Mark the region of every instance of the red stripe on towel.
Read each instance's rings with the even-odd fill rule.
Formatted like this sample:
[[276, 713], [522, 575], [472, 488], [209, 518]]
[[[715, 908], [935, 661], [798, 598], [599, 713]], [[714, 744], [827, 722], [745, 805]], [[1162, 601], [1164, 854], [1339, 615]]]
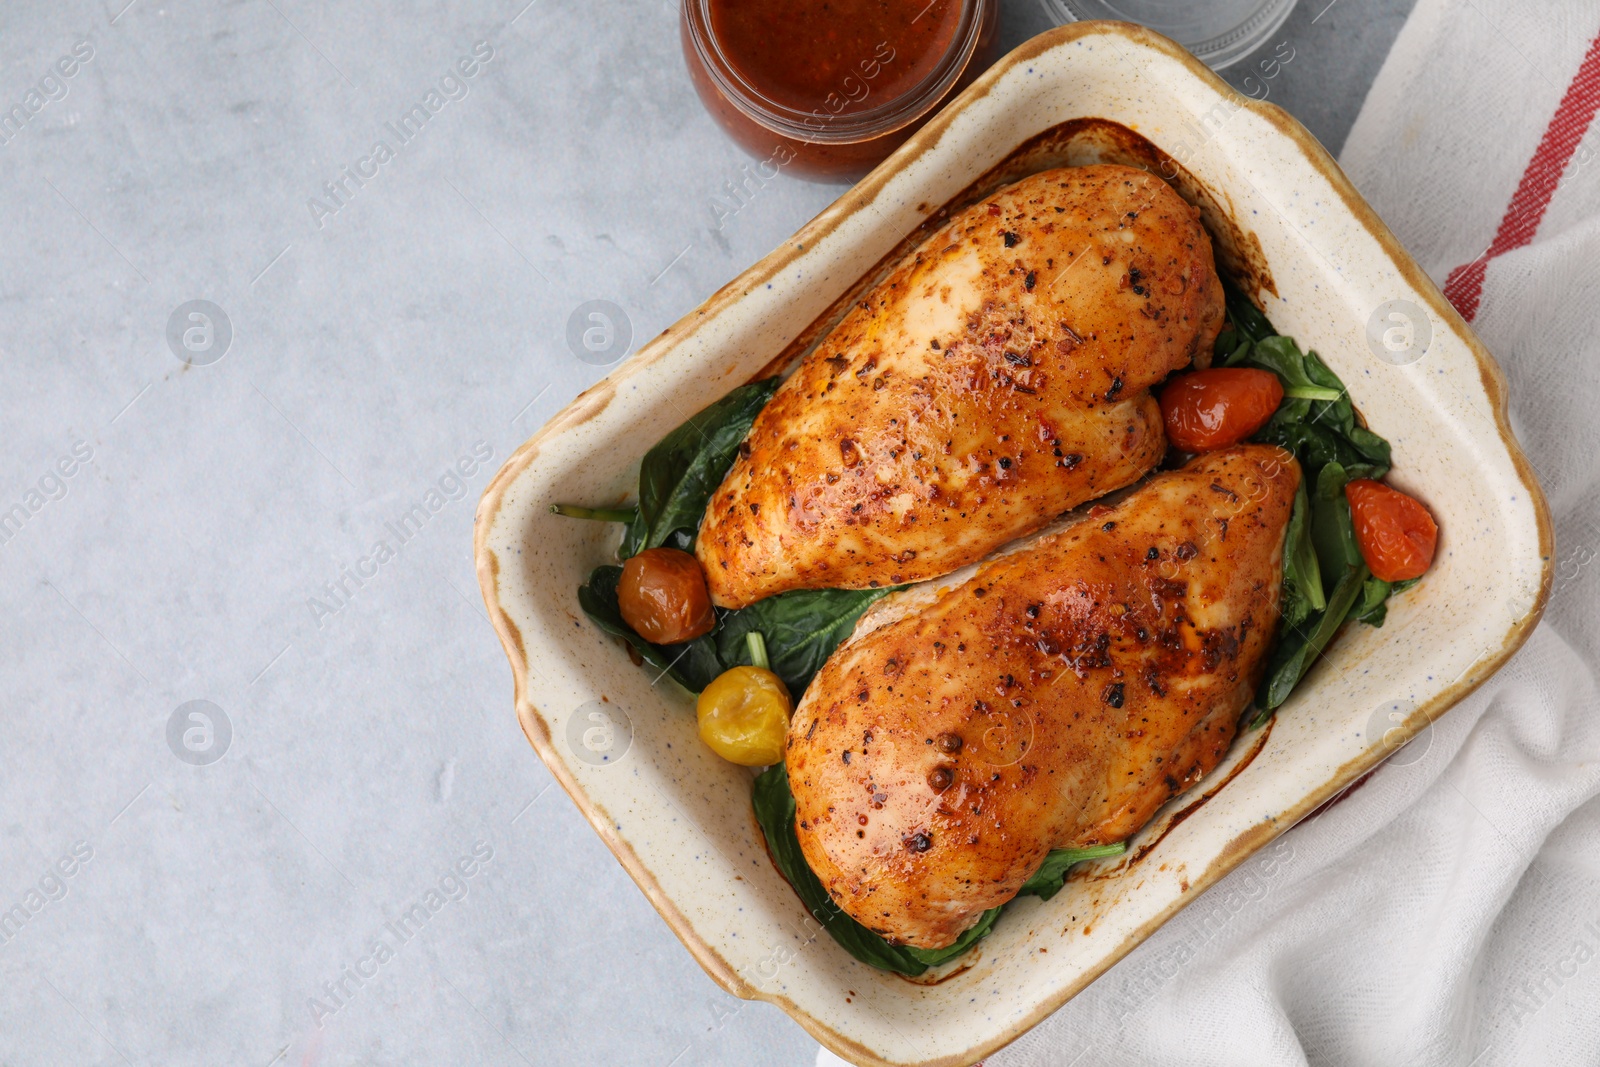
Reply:
[[1444, 287], [1444, 295], [1467, 321], [1473, 320], [1479, 308], [1488, 261], [1506, 252], [1530, 244], [1563, 175], [1600, 106], [1600, 35], [1591, 42], [1584, 60], [1565, 93], [1523, 175], [1488, 249], [1478, 259], [1451, 270]]

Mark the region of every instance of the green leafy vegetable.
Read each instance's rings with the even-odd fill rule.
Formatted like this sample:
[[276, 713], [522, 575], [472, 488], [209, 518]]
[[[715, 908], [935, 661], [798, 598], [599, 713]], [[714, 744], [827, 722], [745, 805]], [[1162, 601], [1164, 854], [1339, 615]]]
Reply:
[[1341, 575], [1347, 567], [1359, 565], [1363, 560], [1355, 538], [1350, 509], [1343, 489], [1350, 478], [1343, 465], [1335, 461], [1324, 465], [1317, 476], [1315, 492], [1312, 498], [1311, 536], [1323, 574]]
[[945, 963], [964, 953], [976, 943], [988, 934], [1003, 911], [1004, 904], [986, 911], [980, 916], [979, 921], [962, 934], [955, 942], [945, 948], [927, 950], [909, 946], [899, 946], [902, 950], [919, 962], [930, 967]]
[[663, 546], [692, 550], [693, 540], [711, 496], [725, 476], [760, 410], [768, 403], [780, 382], [776, 377], [739, 387], [675, 428], [645, 455], [641, 463], [637, 522], [630, 525], [618, 554], [624, 558], [644, 549]]
[[1236, 366], [1244, 361], [1251, 353], [1252, 342], [1230, 328], [1219, 335], [1215, 350], [1213, 364], [1227, 367]]
[[[1329, 462], [1338, 462], [1347, 467], [1361, 467], [1369, 477], [1382, 477], [1390, 466], [1390, 448], [1387, 441], [1356, 423], [1352, 402], [1340, 379], [1313, 353], [1302, 353], [1290, 338], [1274, 337], [1254, 344], [1242, 363], [1277, 373], [1287, 392], [1277, 412], [1255, 439], [1279, 445], [1294, 453], [1308, 469], [1309, 478]], [[1290, 393], [1295, 387], [1319, 387], [1338, 392], [1339, 399], [1327, 401], [1296, 397]]]
[[1254, 438], [1259, 441], [1277, 444], [1294, 453], [1312, 478], [1325, 463], [1338, 461], [1347, 467], [1362, 466], [1370, 472], [1359, 476], [1378, 478], [1386, 473], [1391, 459], [1388, 442], [1359, 424], [1344, 384], [1313, 352], [1302, 352], [1292, 339], [1277, 335], [1260, 311], [1239, 290], [1225, 283], [1230, 326], [1219, 335], [1213, 362], [1225, 366], [1252, 366], [1276, 373], [1286, 393], [1275, 416]]
[[623, 508], [591, 508], [577, 505], [555, 504], [550, 507], [551, 512], [567, 517], [596, 521], [623, 523], [632, 523], [637, 518], [638, 512], [637, 506], [630, 506]]
[[747, 633], [758, 630], [765, 638], [771, 668], [798, 699], [818, 670], [842, 641], [848, 637], [867, 608], [893, 590], [887, 588], [862, 590], [797, 590], [769, 597], [739, 610], [722, 613], [718, 628], [714, 632], [720, 662], [727, 668], [751, 663], [745, 639]]
[[1342, 395], [1342, 390], [1311, 385], [1291, 386], [1285, 389], [1285, 395], [1294, 399], [1301, 399], [1327, 401], [1338, 401]]
[[[1317, 384], [1311, 376], [1305, 357], [1291, 338], [1277, 335], [1272, 335], [1256, 341], [1244, 361], [1275, 373], [1280, 379], [1286, 391], [1296, 387], [1312, 387]], [[1342, 387], [1336, 391], [1342, 394]]]
[[1362, 478], [1380, 479], [1388, 472], [1392, 457], [1388, 442], [1359, 423], [1345, 385], [1314, 352], [1302, 352], [1294, 340], [1279, 335], [1246, 295], [1225, 281], [1228, 326], [1219, 334], [1213, 362], [1225, 366], [1251, 366], [1275, 373], [1284, 388], [1284, 397], [1272, 419], [1255, 435], [1254, 440], [1278, 445], [1296, 455], [1303, 473], [1286, 533], [1281, 626], [1257, 700], [1257, 726], [1282, 704], [1344, 623], [1357, 620], [1378, 627], [1385, 621], [1387, 599], [1406, 585], [1385, 583], [1371, 576], [1360, 553], [1344, 488], [1349, 481]]
[[[753, 788], [753, 806], [774, 862], [801, 899], [810, 914], [851, 956], [874, 967], [912, 976], [957, 957], [989, 933], [1005, 905], [988, 910], [950, 946], [932, 951], [891, 944], [855, 921], [835, 904], [805, 861], [794, 830], [796, 808], [784, 766], [780, 763], [759, 774]], [[1075, 863], [1123, 853], [1125, 843], [1080, 849], [1051, 851], [1040, 870], [1018, 891], [1018, 896], [1035, 895], [1047, 900], [1061, 889], [1068, 869]]]
[[1348, 616], [1362, 590], [1362, 585], [1370, 575], [1364, 564], [1347, 570], [1328, 598], [1327, 611], [1306, 621], [1306, 629], [1286, 628], [1280, 632], [1278, 641], [1269, 660], [1264, 696], [1258, 695], [1258, 703], [1269, 712], [1281, 705], [1318, 657]]
[[1263, 314], [1244, 292], [1227, 280], [1223, 279], [1228, 325], [1237, 335], [1251, 342], [1275, 336], [1276, 332]]
[[1064, 885], [1066, 876], [1070, 868], [1080, 862], [1120, 855], [1126, 851], [1126, 841], [1110, 844], [1077, 849], [1059, 849], [1051, 851], [1040, 868], [1018, 891], [1018, 896], [1033, 895], [1045, 900], [1051, 899]]
[[1420, 579], [1415, 578], [1391, 583], [1370, 577], [1363, 585], [1361, 596], [1351, 610], [1349, 621], [1363, 622], [1375, 627], [1382, 627], [1386, 619], [1386, 609], [1388, 600], [1415, 585]]
[[1349, 620], [1363, 622], [1375, 627], [1382, 627], [1386, 618], [1386, 604], [1388, 599], [1398, 588], [1398, 583], [1389, 583], [1371, 576], [1363, 583], [1361, 593], [1350, 613]]
[[780, 384], [773, 378], [739, 387], [679, 425], [646, 453], [641, 462], [638, 504], [627, 508], [593, 508], [562, 504], [553, 505], [551, 511], [568, 517], [625, 523], [625, 531], [617, 555], [624, 560], [645, 549], [666, 546], [692, 552], [695, 535], [710, 498], [723, 479], [755, 419]]
[[835, 648], [850, 634], [864, 610], [892, 590], [799, 590], [773, 596], [734, 612], [717, 609], [718, 623], [712, 632], [687, 643], [668, 646], [651, 644], [628, 627], [620, 613], [616, 591], [622, 568], [615, 566], [597, 567], [579, 590], [579, 605], [598, 627], [629, 642], [644, 660], [696, 694], [728, 668], [753, 663], [747, 635], [757, 631], [764, 640], [771, 667], [797, 699]]
[[1282, 616], [1285, 626], [1298, 625], [1313, 613], [1325, 610], [1326, 604], [1319, 560], [1311, 538], [1308, 494], [1303, 480], [1297, 489], [1286, 534], [1284, 557], [1285, 572], [1282, 596]]

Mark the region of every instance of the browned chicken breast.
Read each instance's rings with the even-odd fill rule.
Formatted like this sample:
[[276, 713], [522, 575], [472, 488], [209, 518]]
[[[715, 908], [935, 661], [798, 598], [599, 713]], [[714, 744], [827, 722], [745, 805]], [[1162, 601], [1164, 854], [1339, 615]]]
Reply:
[[865, 588], [930, 578], [969, 564], [1078, 504], [1135, 481], [1160, 461], [1165, 445], [1159, 410], [1147, 389], [1192, 360], [1207, 360], [1224, 315], [1210, 242], [1193, 209], [1157, 177], [1129, 167], [1098, 165], [1043, 172], [1013, 184], [956, 216], [921, 244], [809, 355], [757, 418], [742, 453], [711, 500], [695, 546], [717, 605], [736, 608], [794, 588]]
[[948, 946], [986, 910], [1011, 899], [1052, 849], [1115, 842], [1136, 832], [1166, 802], [1219, 763], [1262, 675], [1278, 615], [1285, 531], [1301, 472], [1292, 456], [1271, 446], [1245, 445], [1199, 457], [1181, 470], [1159, 474], [1117, 506], [985, 567], [976, 576], [919, 610], [854, 638], [835, 653], [807, 690], [793, 718], [786, 759], [803, 854], [834, 900], [857, 921], [890, 940], [928, 949]]

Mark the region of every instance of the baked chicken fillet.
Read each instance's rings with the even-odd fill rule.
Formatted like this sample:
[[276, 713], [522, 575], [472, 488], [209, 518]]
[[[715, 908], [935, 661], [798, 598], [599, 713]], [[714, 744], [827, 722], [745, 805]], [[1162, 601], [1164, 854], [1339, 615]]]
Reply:
[[1279, 614], [1283, 542], [1300, 472], [1294, 457], [1272, 446], [1245, 445], [1201, 456], [1180, 470], [1158, 474], [1116, 506], [982, 568], [976, 576], [917, 610], [854, 637], [832, 655], [797, 707], [787, 744], [786, 765], [797, 807], [796, 832], [806, 860], [843, 911], [890, 941], [930, 949], [948, 946], [987, 910], [1011, 899], [1053, 849], [1117, 842], [1139, 830], [1162, 804], [1197, 781], [1220, 762], [1261, 677]]
[[1009, 186], [952, 218], [915, 249], [811, 352], [757, 418], [740, 455], [711, 500], [695, 544], [715, 604], [733, 609], [796, 588], [867, 588], [910, 582], [948, 573], [1043, 525], [1064, 511], [1138, 479], [1160, 461], [1165, 447], [1160, 412], [1148, 389], [1185, 364], [1206, 362], [1223, 319], [1224, 302], [1210, 243], [1196, 211], [1155, 175], [1124, 166], [1098, 165], [1044, 171]]

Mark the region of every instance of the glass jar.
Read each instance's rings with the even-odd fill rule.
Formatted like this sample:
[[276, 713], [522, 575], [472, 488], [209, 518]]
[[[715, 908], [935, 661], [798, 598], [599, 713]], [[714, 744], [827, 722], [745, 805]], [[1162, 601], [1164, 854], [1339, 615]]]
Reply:
[[1175, 40], [1212, 69], [1219, 71], [1250, 55], [1278, 32], [1296, 6], [1296, 0], [1210, 0], [1204, 3], [1175, 3], [1171, 0], [1042, 0], [1043, 7], [1056, 23], [1096, 20], [1123, 20], [1137, 23]]
[[740, 145], [758, 158], [764, 178], [774, 176], [779, 170], [815, 180], [854, 180], [882, 160], [993, 60], [998, 0], [682, 0], [681, 29], [683, 49], [693, 82], [708, 110]]

